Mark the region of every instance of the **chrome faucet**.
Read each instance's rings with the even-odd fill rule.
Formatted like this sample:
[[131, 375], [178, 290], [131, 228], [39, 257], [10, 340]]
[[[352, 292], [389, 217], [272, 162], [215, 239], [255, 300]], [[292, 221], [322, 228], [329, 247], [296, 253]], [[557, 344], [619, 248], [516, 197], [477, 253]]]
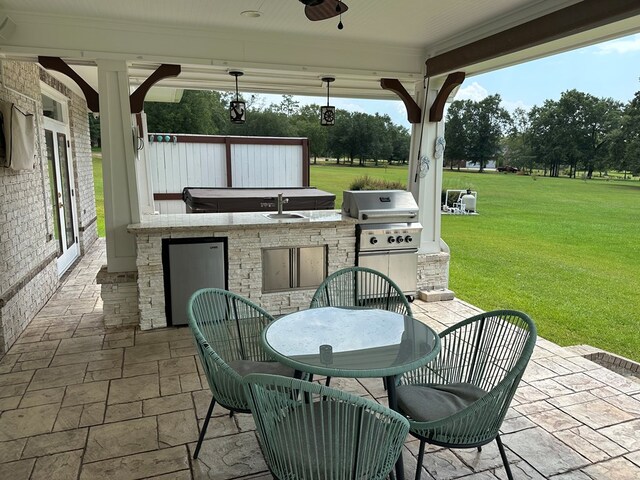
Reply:
[[283, 194], [279, 192], [277, 200], [277, 205], [278, 213], [279, 215], [283, 213], [283, 204], [290, 202], [288, 198], [283, 198]]

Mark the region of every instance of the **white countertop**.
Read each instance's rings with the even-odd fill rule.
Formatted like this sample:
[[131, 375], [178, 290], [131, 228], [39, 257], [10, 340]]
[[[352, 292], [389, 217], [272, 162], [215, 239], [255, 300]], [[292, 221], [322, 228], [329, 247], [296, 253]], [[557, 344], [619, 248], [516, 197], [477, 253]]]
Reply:
[[128, 225], [128, 231], [132, 233], [140, 233], [144, 234], [178, 230], [182, 231], [225, 230], [238, 228], [257, 227], [261, 228], [278, 227], [290, 224], [301, 226], [313, 224], [313, 226], [323, 223], [348, 223], [355, 224], [357, 220], [352, 218], [344, 217], [336, 210], [313, 210], [309, 211], [298, 211], [294, 212], [304, 215], [304, 218], [272, 219], [266, 217], [266, 213], [275, 213], [273, 212], [241, 212], [219, 213], [175, 214], [145, 215], [140, 223]]

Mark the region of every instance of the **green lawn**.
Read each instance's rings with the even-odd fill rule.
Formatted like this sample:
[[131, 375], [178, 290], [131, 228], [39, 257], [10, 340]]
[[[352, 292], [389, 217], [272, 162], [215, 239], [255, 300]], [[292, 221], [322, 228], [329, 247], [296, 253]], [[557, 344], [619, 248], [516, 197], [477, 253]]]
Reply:
[[[445, 171], [443, 188], [460, 189], [470, 188], [478, 192], [478, 216], [446, 215], [442, 217], [442, 237], [451, 248], [450, 287], [458, 297], [483, 309], [510, 308], [528, 312], [536, 322], [542, 336], [561, 345], [588, 344], [640, 361], [640, 182], [595, 179], [590, 181], [490, 173], [482, 174]], [[336, 209], [342, 204], [342, 193], [354, 179], [365, 175], [395, 181], [407, 182], [407, 167], [347, 167], [322, 162], [311, 166], [311, 185], [336, 194]], [[104, 235], [104, 229], [101, 175], [96, 175], [96, 193], [100, 235]], [[94, 174], [100, 174], [100, 160], [94, 158]]]
[[95, 191], [98, 234], [101, 238], [105, 236], [104, 209], [103, 177], [102, 176], [102, 164], [101, 155], [96, 155], [95, 151], [92, 157], [93, 161], [94, 191]]
[[442, 236], [451, 248], [450, 287], [461, 298], [484, 309], [511, 308], [522, 310], [530, 314], [537, 324], [541, 335], [561, 345], [588, 344], [640, 361], [640, 281], [638, 275], [640, 271], [640, 208], [640, 182], [591, 180], [587, 182], [580, 180], [496, 174], [480, 174], [445, 172], [444, 188], [470, 188], [478, 191], [478, 216], [442, 216]]

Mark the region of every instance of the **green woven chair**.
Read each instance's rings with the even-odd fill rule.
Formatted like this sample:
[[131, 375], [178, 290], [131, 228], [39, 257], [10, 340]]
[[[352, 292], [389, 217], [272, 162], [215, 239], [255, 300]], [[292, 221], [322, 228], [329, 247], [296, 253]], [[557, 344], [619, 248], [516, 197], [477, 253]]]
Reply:
[[317, 289], [311, 301], [311, 308], [324, 307], [348, 307], [373, 308], [396, 312], [402, 314], [411, 316], [412, 312], [406, 297], [396, 283], [387, 276], [382, 273], [372, 269], [363, 267], [348, 267], [335, 272], [327, 277]]
[[[310, 308], [329, 307], [353, 307], [378, 309], [390, 311], [405, 315], [412, 316], [411, 308], [407, 299], [397, 284], [387, 276], [376, 270], [364, 267], [349, 267], [337, 271], [327, 277], [317, 289], [312, 299]], [[325, 385], [329, 386], [332, 377], [327, 377]]]
[[386, 478], [394, 466], [409, 430], [409, 422], [399, 414], [374, 401], [317, 384], [278, 376], [253, 374], [245, 377], [244, 382], [251, 409], [256, 425], [259, 442], [268, 467], [275, 478], [283, 480], [374, 480]]
[[420, 479], [424, 454], [425, 443], [452, 448], [477, 448], [496, 440], [508, 477], [512, 480], [512, 475], [499, 434], [499, 429], [534, 348], [537, 336], [534, 322], [524, 313], [508, 310], [499, 310], [480, 314], [467, 319], [441, 332], [441, 351], [434, 360], [425, 366], [405, 374], [400, 379], [397, 394], [399, 411], [408, 417], [411, 426], [410, 433], [421, 441], [415, 480]]
[[274, 318], [264, 310], [247, 299], [225, 290], [210, 288], [199, 290], [193, 294], [188, 303], [187, 310], [190, 328], [195, 338], [198, 353], [213, 396], [198, 441], [193, 458], [197, 458], [204, 437], [216, 402], [233, 412], [249, 413], [249, 408], [243, 387], [242, 380], [245, 375], [256, 372], [290, 376], [294, 376], [294, 370], [275, 361], [262, 349], [260, 341], [262, 330]]

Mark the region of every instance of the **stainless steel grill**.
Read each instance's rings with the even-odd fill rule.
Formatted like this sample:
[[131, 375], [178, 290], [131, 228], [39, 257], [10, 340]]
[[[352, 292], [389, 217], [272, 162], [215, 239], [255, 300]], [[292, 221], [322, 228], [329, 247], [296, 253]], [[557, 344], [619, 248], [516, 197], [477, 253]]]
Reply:
[[379, 190], [375, 191], [343, 191], [342, 214], [360, 220], [356, 227], [356, 252], [358, 265], [375, 269], [384, 273], [394, 280], [408, 297], [415, 295], [417, 290], [417, 253], [420, 242], [422, 226], [418, 221], [418, 206], [410, 192], [399, 190]]

